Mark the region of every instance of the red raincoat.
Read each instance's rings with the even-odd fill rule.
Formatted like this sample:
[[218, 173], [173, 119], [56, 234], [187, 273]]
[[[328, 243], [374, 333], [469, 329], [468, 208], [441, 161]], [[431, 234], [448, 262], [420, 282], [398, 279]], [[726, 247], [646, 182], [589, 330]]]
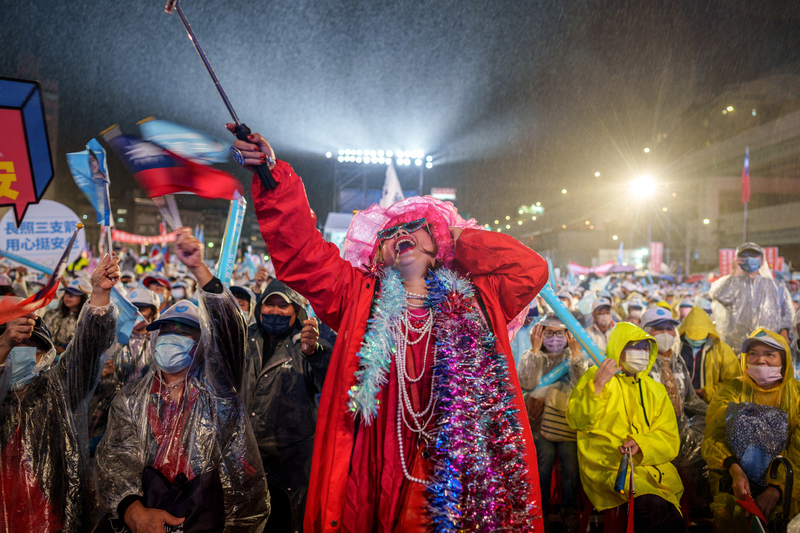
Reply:
[[[320, 320], [339, 333], [323, 388], [316, 429], [313, 460], [304, 525], [305, 533], [341, 531], [350, 460], [354, 444], [354, 417], [348, 407], [348, 390], [357, 383], [354, 374], [359, 367], [358, 353], [365, 333], [375, 291], [375, 279], [342, 258], [337, 247], [323, 239], [316, 227], [316, 216], [310, 208], [302, 182], [287, 163], [279, 160], [272, 174], [278, 184], [274, 190], [264, 192], [259, 179], [253, 176], [252, 193], [261, 232], [267, 244], [278, 278], [308, 299]], [[497, 338], [498, 352], [506, 354], [510, 377], [513, 382], [518, 419], [524, 431], [530, 493], [528, 499], [540, 509], [538, 470], [535, 449], [511, 352], [506, 326], [535, 296], [548, 279], [547, 263], [537, 254], [509, 236], [481, 230], [465, 229], [456, 243], [454, 270], [470, 276], [486, 309], [487, 317]], [[536, 531], [544, 530], [540, 517], [536, 522]]]

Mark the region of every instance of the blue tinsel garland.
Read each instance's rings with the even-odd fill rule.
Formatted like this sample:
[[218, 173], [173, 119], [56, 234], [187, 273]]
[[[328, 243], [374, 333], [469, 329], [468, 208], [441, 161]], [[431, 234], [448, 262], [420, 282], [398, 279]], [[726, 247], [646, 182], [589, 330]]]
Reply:
[[[514, 392], [510, 385], [506, 357], [496, 351], [494, 335], [480, 313], [472, 283], [449, 269], [440, 268], [428, 278], [428, 305], [436, 308], [434, 331], [440, 361], [434, 369], [434, 388], [432, 393], [436, 395], [437, 436], [433, 482], [429, 487], [429, 511], [436, 533], [450, 533], [466, 531], [532, 531], [537, 502], [530, 501], [531, 490], [526, 478], [525, 447], [516, 409], [513, 405]], [[361, 413], [367, 426], [376, 417], [379, 408], [376, 396], [386, 381], [395, 349], [390, 326], [407, 307], [401, 278], [395, 270], [390, 269], [383, 274], [381, 292], [374, 305], [359, 356], [358, 384], [351, 389], [350, 411]]]

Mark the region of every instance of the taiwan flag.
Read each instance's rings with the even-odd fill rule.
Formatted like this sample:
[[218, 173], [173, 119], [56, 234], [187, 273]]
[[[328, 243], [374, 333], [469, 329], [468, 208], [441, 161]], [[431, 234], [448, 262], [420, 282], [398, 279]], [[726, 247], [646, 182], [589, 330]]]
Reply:
[[750, 198], [750, 172], [749, 151], [749, 147], [747, 147], [746, 152], [742, 174], [742, 178], [741, 199], [743, 205], [749, 202]]
[[196, 194], [204, 198], [232, 200], [235, 190], [244, 195], [243, 186], [236, 178], [215, 168], [199, 164], [162, 148], [157, 145], [134, 136], [123, 135], [115, 126], [111, 131], [103, 134], [104, 138], [124, 163], [149, 198], [158, 197], [182, 192]]

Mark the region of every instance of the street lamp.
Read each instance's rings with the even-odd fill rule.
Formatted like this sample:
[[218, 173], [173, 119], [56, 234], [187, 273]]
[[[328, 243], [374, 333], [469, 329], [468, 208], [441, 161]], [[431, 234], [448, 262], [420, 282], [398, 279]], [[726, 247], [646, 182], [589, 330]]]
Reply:
[[630, 181], [631, 189], [634, 195], [642, 198], [651, 196], [655, 189], [655, 184], [651, 177], [644, 176]]

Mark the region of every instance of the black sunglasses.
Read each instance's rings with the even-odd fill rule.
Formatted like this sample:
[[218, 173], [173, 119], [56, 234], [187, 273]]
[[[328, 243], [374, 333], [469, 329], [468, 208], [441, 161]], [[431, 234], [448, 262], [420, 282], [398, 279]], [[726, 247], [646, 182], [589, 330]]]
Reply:
[[377, 235], [382, 241], [393, 237], [402, 229], [409, 233], [413, 233], [427, 224], [426, 218], [420, 218], [420, 219], [397, 225], [378, 231]]

